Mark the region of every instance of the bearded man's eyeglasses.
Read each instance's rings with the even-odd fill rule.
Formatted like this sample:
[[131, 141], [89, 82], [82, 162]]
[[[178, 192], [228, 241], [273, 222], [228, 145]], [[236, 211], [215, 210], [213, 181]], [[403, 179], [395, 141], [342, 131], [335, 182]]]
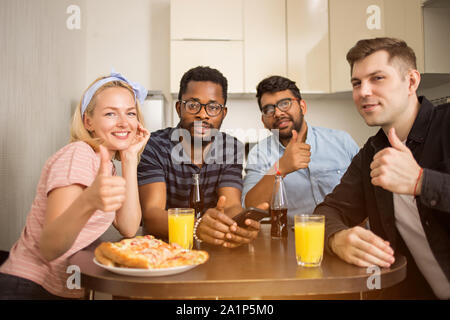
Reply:
[[262, 107], [261, 111], [263, 114], [263, 116], [269, 118], [274, 116], [275, 112], [275, 108], [277, 108], [281, 111], [284, 112], [288, 111], [291, 107], [293, 101], [300, 101], [300, 99], [296, 98], [284, 98], [286, 99], [279, 100], [275, 105], [273, 104], [269, 104]]

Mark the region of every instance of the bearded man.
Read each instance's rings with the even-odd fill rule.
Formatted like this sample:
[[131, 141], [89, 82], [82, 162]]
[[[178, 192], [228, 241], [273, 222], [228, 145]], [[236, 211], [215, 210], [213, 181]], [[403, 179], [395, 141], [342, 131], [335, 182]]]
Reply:
[[305, 119], [307, 105], [294, 81], [280, 76], [272, 76], [261, 81], [257, 87], [257, 94], [258, 104], [262, 114], [261, 119], [265, 127], [274, 133], [253, 147], [249, 153], [246, 168], [246, 174], [244, 182], [243, 201], [247, 207], [254, 206], [264, 201], [269, 202], [271, 196], [276, 173], [285, 176], [284, 180], [288, 203], [288, 224], [292, 225], [295, 214], [311, 214], [314, 209], [339, 182], [354, 156], [360, 149], [347, 132], [308, 125]]

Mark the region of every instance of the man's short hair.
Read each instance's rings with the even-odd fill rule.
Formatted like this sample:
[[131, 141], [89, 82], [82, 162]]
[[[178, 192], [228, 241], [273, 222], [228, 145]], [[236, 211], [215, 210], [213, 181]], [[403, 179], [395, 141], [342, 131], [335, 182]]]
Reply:
[[405, 41], [399, 39], [384, 37], [368, 39], [359, 40], [354, 47], [351, 48], [348, 52], [346, 58], [351, 68], [352, 73], [354, 63], [380, 50], [385, 50], [389, 55], [389, 63], [395, 58], [400, 62], [400, 74], [405, 75], [409, 69], [417, 69], [416, 64], [416, 57], [414, 51], [407, 45]]
[[182, 95], [186, 92], [189, 81], [209, 81], [217, 84], [222, 87], [222, 95], [224, 100], [224, 104], [226, 104], [227, 98], [227, 91], [228, 87], [227, 80], [219, 70], [205, 66], [199, 66], [189, 70], [185, 73], [181, 79], [180, 84], [180, 88], [178, 96], [178, 100], [182, 100]]
[[295, 82], [287, 78], [280, 76], [271, 76], [266, 78], [260, 82], [257, 86], [257, 92], [256, 96], [260, 110], [262, 108], [261, 103], [261, 98], [263, 94], [268, 93], [274, 93], [286, 90], [290, 90], [293, 95], [297, 98], [301, 100], [301, 95], [300, 91]]

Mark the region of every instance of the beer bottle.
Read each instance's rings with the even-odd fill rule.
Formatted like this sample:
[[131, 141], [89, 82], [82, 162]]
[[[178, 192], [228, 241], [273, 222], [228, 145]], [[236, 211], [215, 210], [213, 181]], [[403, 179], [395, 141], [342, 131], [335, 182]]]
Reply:
[[288, 231], [287, 222], [287, 215], [288, 207], [286, 194], [285, 187], [282, 176], [278, 174], [275, 177], [275, 182], [272, 194], [271, 202], [270, 206], [271, 220], [271, 235], [272, 239], [278, 239], [287, 238]]
[[200, 188], [199, 175], [200, 174], [195, 173], [193, 174], [192, 175], [192, 185], [190, 195], [189, 207], [194, 209], [195, 211], [195, 215], [196, 219], [200, 218], [202, 214], [203, 210], [203, 196]]

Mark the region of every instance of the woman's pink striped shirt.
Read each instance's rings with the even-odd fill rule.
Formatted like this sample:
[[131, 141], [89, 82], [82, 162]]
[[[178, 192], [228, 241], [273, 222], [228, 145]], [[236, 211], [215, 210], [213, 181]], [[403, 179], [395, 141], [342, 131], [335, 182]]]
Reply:
[[[60, 257], [50, 262], [46, 261], [40, 253], [39, 243], [45, 217], [49, 192], [56, 188], [77, 184], [85, 186], [90, 186], [94, 180], [98, 171], [101, 159], [87, 143], [79, 141], [67, 145], [54, 154], [45, 164], [37, 187], [37, 192], [20, 238], [13, 246], [8, 259], [0, 268], [0, 272], [17, 276], [30, 280], [40, 285], [52, 294], [64, 297], [73, 298], [83, 297], [83, 289], [69, 289], [68, 280], [74, 274], [68, 271], [68, 258], [75, 253], [89, 245], [103, 234], [112, 223], [115, 217], [115, 212], [104, 212], [97, 210], [88, 221], [69, 250]], [[111, 162], [111, 171], [114, 175], [114, 169]]]

